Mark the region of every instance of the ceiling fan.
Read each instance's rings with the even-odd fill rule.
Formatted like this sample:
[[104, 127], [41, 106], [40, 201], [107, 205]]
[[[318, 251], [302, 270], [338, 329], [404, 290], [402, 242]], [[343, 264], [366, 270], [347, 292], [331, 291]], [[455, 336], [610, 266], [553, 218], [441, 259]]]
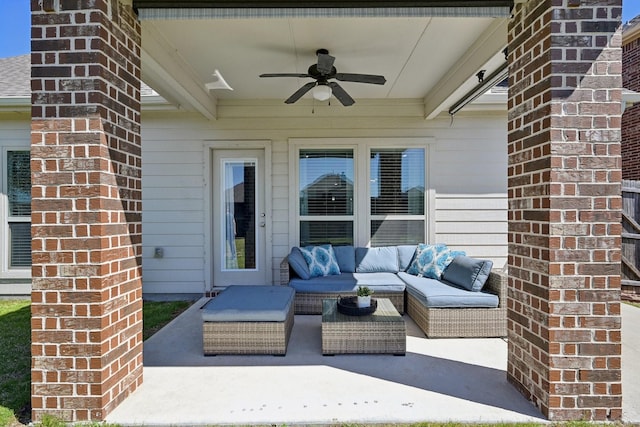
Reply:
[[333, 65], [335, 58], [329, 54], [328, 50], [319, 48], [316, 52], [318, 59], [317, 63], [310, 66], [306, 74], [290, 73], [279, 73], [261, 74], [260, 77], [283, 77], [312, 78], [316, 80], [305, 84], [286, 100], [285, 103], [290, 104], [294, 103], [310, 90], [314, 90], [314, 98], [320, 100], [327, 100], [332, 94], [345, 106], [353, 105], [355, 101], [337, 82], [328, 80], [334, 79], [341, 81], [374, 84], [381, 85], [385, 84], [386, 80], [384, 76], [364, 74], [342, 73], [338, 73], [336, 69]]

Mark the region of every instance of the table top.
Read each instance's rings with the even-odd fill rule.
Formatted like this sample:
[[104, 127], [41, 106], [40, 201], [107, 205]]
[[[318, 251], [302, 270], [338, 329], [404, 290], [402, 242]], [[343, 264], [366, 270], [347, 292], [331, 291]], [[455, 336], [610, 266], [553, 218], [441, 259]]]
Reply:
[[337, 298], [330, 299], [323, 299], [322, 321], [323, 323], [334, 322], [394, 322], [403, 321], [402, 317], [388, 298], [376, 298], [377, 304], [377, 310], [370, 315], [356, 316], [347, 315], [339, 312], [337, 308]]

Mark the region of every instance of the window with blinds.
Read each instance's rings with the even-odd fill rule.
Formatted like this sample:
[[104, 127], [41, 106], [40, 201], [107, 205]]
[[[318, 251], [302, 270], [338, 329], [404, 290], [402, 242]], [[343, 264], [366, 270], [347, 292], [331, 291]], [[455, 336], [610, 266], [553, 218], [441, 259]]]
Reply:
[[310, 149], [301, 149], [299, 153], [299, 196], [300, 232], [300, 245], [306, 245], [326, 243], [337, 244], [353, 244], [354, 186], [354, 155], [352, 149], [330, 149], [326, 150]]
[[14, 268], [29, 267], [31, 263], [31, 186], [30, 155], [29, 151], [8, 151], [6, 174], [8, 209], [7, 215], [9, 232], [8, 240], [9, 258], [9, 266]]
[[371, 232], [370, 241], [372, 246], [380, 246], [404, 244], [416, 244], [424, 241], [425, 227], [425, 148], [386, 148], [384, 149], [371, 149], [369, 166], [370, 178], [370, 218]]

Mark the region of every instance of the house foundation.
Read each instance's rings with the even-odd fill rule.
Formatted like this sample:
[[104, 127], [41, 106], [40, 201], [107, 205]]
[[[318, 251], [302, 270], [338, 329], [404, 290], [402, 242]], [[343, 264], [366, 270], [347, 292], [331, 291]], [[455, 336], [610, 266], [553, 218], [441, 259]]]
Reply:
[[101, 420], [142, 382], [141, 197], [140, 78], [140, 27], [130, 3], [122, 0], [32, 1], [32, 136], [31, 155], [32, 181], [32, 412], [34, 422], [47, 413], [68, 421]]
[[620, 260], [621, 236], [621, 35], [619, 31], [622, 1], [531, 0], [516, 6], [509, 30], [510, 87], [509, 98], [509, 222], [508, 379], [551, 420], [620, 420], [622, 411], [621, 378]]

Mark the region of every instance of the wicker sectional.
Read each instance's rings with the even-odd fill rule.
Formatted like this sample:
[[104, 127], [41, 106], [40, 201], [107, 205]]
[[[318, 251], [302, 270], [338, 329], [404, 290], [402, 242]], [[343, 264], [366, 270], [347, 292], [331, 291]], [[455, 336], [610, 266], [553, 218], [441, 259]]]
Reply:
[[491, 272], [484, 289], [499, 296], [499, 306], [495, 308], [432, 308], [426, 307], [415, 297], [407, 292], [407, 313], [425, 333], [429, 338], [462, 337], [502, 337], [507, 335], [507, 310], [506, 306], [507, 296], [507, 277], [501, 273]]
[[[499, 305], [495, 308], [433, 308], [427, 307], [416, 298], [406, 292], [400, 293], [394, 293], [376, 292], [375, 297], [380, 298], [389, 298], [400, 314], [406, 312], [425, 333], [429, 337], [502, 337], [507, 335], [507, 311], [506, 307], [507, 295], [507, 277], [502, 273], [492, 271], [483, 290], [497, 295], [499, 299]], [[295, 299], [295, 314], [322, 314], [322, 299], [336, 298], [336, 293], [312, 293], [296, 292]], [[280, 264], [280, 285], [288, 285], [292, 273], [286, 256]]]

